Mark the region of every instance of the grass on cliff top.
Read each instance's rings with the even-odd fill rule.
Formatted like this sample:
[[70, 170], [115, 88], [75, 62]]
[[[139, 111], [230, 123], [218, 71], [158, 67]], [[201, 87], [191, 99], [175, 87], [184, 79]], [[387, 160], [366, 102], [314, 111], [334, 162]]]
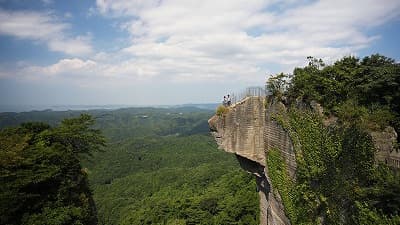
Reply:
[[229, 108], [223, 105], [219, 105], [217, 108], [216, 113], [216, 115], [221, 116], [225, 115], [229, 110]]

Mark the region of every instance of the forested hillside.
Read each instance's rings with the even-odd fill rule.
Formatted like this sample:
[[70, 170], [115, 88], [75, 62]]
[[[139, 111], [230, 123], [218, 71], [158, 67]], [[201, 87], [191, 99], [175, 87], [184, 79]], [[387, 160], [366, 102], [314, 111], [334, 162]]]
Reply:
[[[106, 137], [107, 144], [101, 151], [93, 153], [91, 158], [80, 154], [80, 159], [88, 175], [90, 187], [93, 191], [93, 197], [97, 207], [99, 224], [258, 224], [258, 196], [255, 183], [252, 176], [241, 170], [234, 156], [218, 150], [209, 134], [207, 120], [214, 112], [191, 107], [169, 109], [137, 108], [114, 110], [93, 110], [85, 112], [95, 117], [96, 123], [93, 127], [100, 129]], [[0, 123], [2, 127], [13, 126], [22, 122], [35, 120], [44, 121], [55, 126], [65, 117], [75, 117], [83, 111], [56, 112], [50, 111], [38, 111], [26, 113], [0, 113]]]
[[91, 192], [88, 185], [87, 170], [81, 167], [79, 160], [80, 156], [90, 154], [101, 147], [105, 142], [99, 131], [91, 127], [95, 121], [88, 115], [82, 115], [76, 118], [63, 120], [59, 126], [53, 128], [44, 123], [38, 122], [24, 123], [15, 128], [4, 129], [0, 131], [0, 220], [1, 224], [39, 224], [48, 225], [71, 224], [97, 224], [97, 216], [96, 209]]
[[[285, 164], [279, 152], [274, 150], [268, 153], [267, 161], [272, 183], [280, 192], [288, 215], [293, 224], [400, 224], [400, 172], [394, 165], [386, 165], [388, 161], [378, 161], [375, 156], [379, 150], [375, 145], [371, 135], [372, 132], [382, 132], [392, 126], [399, 132], [400, 65], [393, 60], [380, 55], [373, 55], [360, 59], [353, 57], [345, 57], [330, 65], [325, 65], [323, 61], [309, 57], [309, 64], [303, 68], [296, 68], [291, 75], [279, 74], [271, 78], [267, 83], [273, 94], [269, 100], [280, 104], [284, 103], [288, 109], [274, 113], [273, 117], [289, 134], [293, 142], [297, 164], [297, 180], [291, 180], [285, 170]], [[387, 156], [398, 155], [398, 143], [394, 138], [393, 143], [386, 143], [394, 146]], [[319, 102], [323, 108], [317, 107]]]

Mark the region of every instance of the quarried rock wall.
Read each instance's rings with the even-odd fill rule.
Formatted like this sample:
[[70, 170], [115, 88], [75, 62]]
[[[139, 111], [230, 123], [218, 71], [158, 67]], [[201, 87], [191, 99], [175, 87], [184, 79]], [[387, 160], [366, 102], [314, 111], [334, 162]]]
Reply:
[[235, 153], [242, 168], [248, 172], [254, 174], [256, 178], [257, 188], [260, 198], [260, 224], [277, 225], [286, 225], [291, 223], [285, 214], [284, 208], [279, 194], [275, 194], [266, 170], [266, 155], [271, 148], [276, 148], [280, 150], [284, 159], [288, 164], [288, 169], [291, 176], [294, 177], [296, 167], [292, 144], [289, 137], [286, 133], [276, 122], [272, 121], [269, 115], [270, 111], [265, 111], [265, 98], [261, 97], [248, 97], [241, 101], [230, 107], [228, 111], [225, 115], [215, 115], [209, 121], [211, 131], [217, 142], [219, 148], [231, 153]]
[[219, 116], [217, 115], [213, 116], [209, 121], [210, 127], [220, 149], [239, 155], [252, 160], [264, 166], [266, 161], [264, 149], [264, 137], [265, 115], [263, 104], [263, 98], [259, 97], [249, 97], [241, 101], [230, 107], [228, 112], [224, 115]]
[[280, 151], [281, 155], [285, 161], [287, 166], [288, 171], [287, 171], [291, 178], [295, 180], [295, 174], [297, 166], [295, 154], [292, 141], [289, 135], [277, 122], [272, 119], [272, 115], [280, 113], [283, 113], [279, 111], [286, 111], [285, 106], [281, 102], [273, 103], [271, 99], [271, 103], [267, 104], [266, 107], [264, 132], [265, 149], [265, 153], [272, 149], [276, 149]]

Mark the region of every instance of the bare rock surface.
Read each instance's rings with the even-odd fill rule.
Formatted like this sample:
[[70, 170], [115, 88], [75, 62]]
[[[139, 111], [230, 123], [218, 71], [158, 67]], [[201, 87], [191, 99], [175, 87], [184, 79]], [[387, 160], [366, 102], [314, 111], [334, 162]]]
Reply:
[[[274, 192], [266, 168], [266, 153], [272, 148], [276, 148], [280, 150], [285, 161], [288, 165], [288, 171], [291, 177], [295, 178], [296, 163], [292, 144], [288, 135], [279, 125], [272, 121], [269, 115], [272, 111], [265, 110], [265, 105], [264, 98], [260, 97], [248, 97], [243, 100], [230, 107], [226, 114], [220, 116], [216, 115], [209, 119], [209, 125], [219, 147], [225, 151], [236, 154], [241, 167], [248, 172], [254, 174], [260, 199], [260, 224], [277, 225], [286, 225], [291, 223], [285, 214], [283, 205], [280, 196]], [[285, 110], [284, 104], [277, 104], [276, 107], [270, 107], [271, 110]]]
[[374, 145], [376, 149], [375, 160], [381, 162], [385, 163], [390, 166], [397, 168], [400, 168], [400, 152], [397, 148], [396, 150], [395, 144], [397, 139], [397, 134], [394, 128], [389, 126], [382, 131], [374, 131], [370, 132]]

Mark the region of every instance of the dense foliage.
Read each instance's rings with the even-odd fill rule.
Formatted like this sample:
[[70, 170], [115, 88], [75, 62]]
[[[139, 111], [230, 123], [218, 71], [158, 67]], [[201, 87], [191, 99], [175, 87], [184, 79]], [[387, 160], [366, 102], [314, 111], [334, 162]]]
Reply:
[[[375, 149], [369, 131], [382, 129], [389, 125], [394, 125], [398, 131], [399, 112], [398, 103], [400, 80], [399, 65], [392, 60], [379, 55], [373, 55], [362, 60], [352, 57], [346, 57], [327, 67], [321, 60], [310, 58], [310, 64], [303, 68], [296, 68], [291, 76], [278, 75], [271, 82], [283, 82], [288, 85], [281, 89], [286, 98], [285, 102], [291, 105], [287, 113], [281, 112], [272, 116], [289, 134], [295, 147], [297, 165], [296, 182], [288, 180], [284, 168], [284, 163], [279, 151], [271, 151], [267, 157], [267, 161], [273, 185], [277, 187], [281, 195], [288, 214], [293, 224], [400, 224], [400, 175], [398, 171], [383, 164], [375, 163], [374, 157]], [[320, 102], [325, 109], [325, 118], [312, 110], [306, 107], [312, 100]], [[338, 122], [328, 125], [324, 125], [323, 120], [328, 120], [334, 117], [338, 118]]]
[[322, 104], [326, 111], [343, 116], [347, 116], [347, 118], [342, 118], [346, 123], [346, 119], [357, 119], [368, 116], [373, 117], [384, 126], [390, 124], [395, 127], [396, 131], [400, 134], [400, 65], [393, 60], [384, 56], [376, 54], [361, 59], [351, 56], [342, 58], [331, 65], [326, 66], [323, 61], [310, 57], [308, 66], [301, 68], [296, 68], [293, 72], [287, 90], [288, 97], [295, 99], [301, 99], [307, 102], [314, 100]]
[[19, 127], [0, 130], [0, 224], [42, 224], [46, 225], [75, 224], [97, 224], [96, 209], [92, 198], [92, 194], [88, 186], [87, 173], [80, 165], [80, 155], [90, 153], [104, 145], [104, 139], [98, 130], [91, 128], [94, 121], [89, 115], [81, 115], [80, 117], [63, 120], [59, 126], [53, 128], [44, 123], [23, 123]]
[[[215, 112], [196, 108], [185, 107], [168, 109], [142, 108], [134, 108], [109, 111], [105, 110], [97, 110], [89, 111], [96, 119], [95, 127], [101, 130], [106, 135], [107, 143], [103, 151], [95, 152], [91, 158], [84, 157], [83, 163], [89, 178], [90, 186], [93, 190], [93, 197], [97, 207], [99, 224], [259, 224], [258, 196], [255, 182], [252, 176], [241, 170], [234, 156], [217, 149], [215, 142], [209, 134], [207, 119]], [[74, 116], [80, 112], [73, 111], [61, 112], [44, 111], [27, 113], [6, 113], [0, 114], [0, 125], [7, 126], [34, 119], [48, 122], [55, 125], [59, 123], [60, 118]]]
[[[94, 191], [94, 197], [98, 208], [100, 224], [258, 224], [258, 195], [255, 190], [256, 184], [252, 177], [241, 170], [234, 156], [217, 149], [215, 142], [209, 134], [207, 120], [214, 112], [195, 109], [191, 111], [179, 109], [166, 110], [162, 109], [152, 111], [144, 109], [137, 115], [135, 111], [140, 109], [110, 112], [107, 116], [100, 117], [98, 123], [110, 137], [109, 143], [105, 151], [94, 155], [94, 161], [85, 163], [90, 171], [90, 181]], [[126, 125], [127, 121], [132, 125]]]
[[285, 213], [291, 221], [295, 221], [299, 215], [296, 214], [302, 209], [297, 209], [294, 203], [296, 195], [295, 194], [295, 188], [294, 183], [289, 176], [287, 172], [287, 166], [284, 161], [278, 149], [271, 149], [268, 153], [267, 159], [267, 163], [269, 174], [268, 174], [274, 187], [275, 192], [278, 190], [280, 196], [285, 207]]

